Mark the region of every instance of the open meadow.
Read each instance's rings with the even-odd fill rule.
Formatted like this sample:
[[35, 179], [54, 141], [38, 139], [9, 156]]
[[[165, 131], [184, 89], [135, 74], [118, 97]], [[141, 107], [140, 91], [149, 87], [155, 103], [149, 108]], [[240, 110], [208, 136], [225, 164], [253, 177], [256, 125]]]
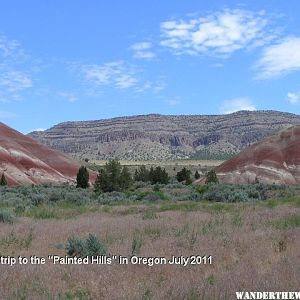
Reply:
[[[141, 184], [134, 192], [123, 193], [117, 192], [95, 195], [91, 189], [84, 190], [68, 186], [43, 186], [11, 188], [3, 187], [0, 191], [0, 256], [46, 257], [53, 255], [66, 256], [70, 250], [70, 238], [84, 241], [91, 233], [98, 238], [93, 247], [105, 249], [107, 255], [149, 257], [211, 256], [212, 262], [185, 266], [165, 264], [151, 266], [151, 260], [139, 265], [121, 265], [115, 262], [110, 265], [97, 264], [77, 265], [54, 264], [47, 259], [45, 265], [1, 265], [0, 283], [1, 299], [235, 299], [235, 291], [293, 291], [299, 289], [300, 267], [300, 200], [298, 188], [252, 186], [248, 187], [234, 187], [217, 185], [206, 190], [180, 184], [161, 185], [159, 191], [153, 191], [151, 187]], [[236, 193], [253, 197], [239, 202], [232, 196]], [[218, 194], [228, 201], [216, 202], [208, 199]], [[263, 195], [263, 199], [257, 199]]]

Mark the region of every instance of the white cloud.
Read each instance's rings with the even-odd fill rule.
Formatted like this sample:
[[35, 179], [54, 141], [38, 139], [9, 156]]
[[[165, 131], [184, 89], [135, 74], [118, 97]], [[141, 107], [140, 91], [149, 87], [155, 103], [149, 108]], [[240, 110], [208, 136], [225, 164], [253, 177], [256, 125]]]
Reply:
[[159, 78], [159, 79], [151, 81], [148, 80], [136, 87], [135, 91], [139, 93], [148, 91], [149, 92], [153, 92], [151, 93], [157, 94], [164, 90], [167, 86], [166, 81], [165, 83], [164, 78]]
[[96, 64], [84, 65], [81, 67], [84, 77], [87, 82], [91, 83], [96, 86], [112, 86], [119, 89], [127, 89], [136, 86], [138, 82], [138, 73], [135, 67], [127, 64], [123, 61], [114, 61], [116, 62], [111, 62], [100, 65]]
[[150, 92], [157, 93], [165, 89], [166, 85], [163, 78], [159, 77], [152, 80], [148, 80], [144, 78], [143, 73], [143, 69], [135, 67], [135, 65], [129, 64], [121, 60], [102, 64], [101, 65], [97, 64], [81, 65], [77, 63], [73, 63], [71, 67], [73, 71], [78, 72], [78, 69], [80, 74], [87, 83], [89, 83], [92, 89], [92, 94], [99, 93], [102, 87], [111, 87], [120, 90], [130, 90], [136, 93]]
[[187, 20], [174, 20], [161, 23], [162, 40], [161, 45], [171, 48], [175, 54], [188, 54], [192, 55], [199, 54], [210, 54], [226, 56], [237, 50], [248, 47], [253, 47], [267, 43], [274, 38], [274, 33], [270, 32], [266, 32], [267, 30], [268, 21], [265, 17], [265, 12], [255, 12], [237, 9], [225, 9], [225, 10], [208, 15], [204, 17], [194, 18]]
[[134, 56], [135, 58], [144, 59], [151, 59], [155, 57], [156, 56], [152, 49], [153, 46], [151, 42], [139, 42], [141, 43], [137, 43], [131, 46], [131, 48], [134, 52]]
[[[0, 35], [0, 102], [8, 102], [22, 98], [21, 96], [21, 92], [33, 86], [33, 81], [30, 74], [32, 71], [30, 68], [34, 66], [32, 63], [33, 61], [29, 59], [29, 56], [25, 54], [25, 52], [18, 41], [9, 39], [6, 36]], [[24, 70], [24, 63], [27, 63], [26, 67], [30, 66], [29, 67], [28, 72]]]
[[295, 104], [299, 103], [300, 99], [300, 92], [295, 93], [293, 92], [289, 92], [287, 95], [287, 99], [290, 104]]
[[20, 60], [25, 58], [26, 57], [25, 52], [22, 48], [19, 42], [15, 40], [11, 40], [6, 37], [7, 36], [1, 35], [0, 38], [0, 56], [3, 58], [13, 60]]
[[12, 93], [20, 91], [24, 89], [32, 87], [32, 81], [30, 77], [25, 73], [20, 71], [12, 70], [0, 74], [0, 87], [7, 90], [8, 92], [12, 92]]
[[182, 102], [178, 99], [171, 99], [166, 102], [171, 106], [175, 106], [180, 104]]
[[263, 52], [262, 56], [256, 65], [259, 73], [256, 79], [267, 79], [276, 78], [296, 70], [300, 70], [300, 37], [290, 37], [277, 44], [267, 47]]
[[223, 114], [228, 114], [239, 111], [244, 110], [251, 111], [255, 111], [256, 109], [255, 105], [252, 103], [251, 99], [250, 99], [246, 97], [241, 97], [243, 98], [236, 98], [229, 100], [224, 101], [220, 109], [220, 112]]
[[78, 100], [78, 99], [73, 93], [69, 92], [61, 92], [60, 91], [59, 96], [64, 98], [68, 100], [70, 102], [74, 102]]

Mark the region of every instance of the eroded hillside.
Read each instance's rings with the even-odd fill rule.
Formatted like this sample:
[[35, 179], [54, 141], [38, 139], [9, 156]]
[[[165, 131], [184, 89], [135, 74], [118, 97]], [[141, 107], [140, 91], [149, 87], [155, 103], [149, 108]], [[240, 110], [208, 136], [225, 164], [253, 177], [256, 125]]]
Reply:
[[151, 159], [206, 158], [225, 159], [263, 138], [281, 129], [300, 123], [300, 116], [288, 113], [272, 111], [258, 111], [254, 112], [243, 111], [226, 115], [202, 115], [176, 116], [150, 115], [134, 116], [92, 121], [70, 122], [61, 123], [43, 132], [31, 132], [30, 136], [43, 144], [70, 154], [78, 158], [100, 159], [147, 160]]

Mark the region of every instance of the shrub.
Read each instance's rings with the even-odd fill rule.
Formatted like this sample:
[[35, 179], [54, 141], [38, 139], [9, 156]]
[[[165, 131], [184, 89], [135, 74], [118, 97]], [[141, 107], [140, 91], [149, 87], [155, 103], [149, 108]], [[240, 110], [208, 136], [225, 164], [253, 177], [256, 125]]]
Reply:
[[30, 196], [32, 205], [37, 206], [41, 204], [46, 202], [47, 200], [46, 196], [42, 194], [33, 194]]
[[0, 213], [0, 222], [5, 223], [13, 223], [14, 217], [10, 212], [5, 210], [1, 210]]
[[160, 192], [154, 192], [146, 193], [146, 194], [143, 198], [143, 200], [151, 202], [162, 200], [166, 200], [167, 198], [167, 197], [164, 193], [159, 191]]
[[14, 208], [14, 212], [16, 215], [20, 215], [26, 211], [26, 206], [24, 204], [20, 204], [18, 205]]
[[58, 192], [60, 191], [54, 191], [56, 190], [52, 191], [51, 191], [48, 197], [48, 201], [51, 202], [56, 202], [60, 200], [62, 200], [62, 195]]
[[132, 246], [131, 253], [132, 255], [136, 255], [139, 254], [141, 248], [143, 243], [143, 239], [142, 235], [139, 231], [135, 231], [133, 237], [132, 242]]
[[84, 240], [74, 236], [70, 237], [67, 242], [66, 247], [65, 246], [68, 255], [73, 256], [77, 256], [82, 257], [91, 256], [106, 255], [107, 253], [107, 248], [105, 244], [101, 241], [93, 234], [89, 234], [89, 236]]
[[88, 196], [82, 193], [78, 193], [68, 192], [65, 196], [65, 200], [69, 202], [74, 203], [78, 205], [83, 205], [88, 203], [92, 200]]
[[155, 192], [159, 192], [160, 190], [160, 186], [157, 184], [156, 183], [153, 187], [153, 191]]
[[88, 238], [85, 241], [85, 245], [87, 256], [93, 256], [102, 255], [106, 255], [107, 253], [107, 248], [105, 244], [101, 241], [94, 235], [93, 234], [89, 234]]
[[66, 247], [67, 254], [71, 256], [86, 256], [84, 241], [77, 237], [73, 236], [69, 238], [68, 239], [65, 249]]
[[196, 171], [194, 177], [196, 180], [200, 178], [200, 175], [198, 171]]
[[122, 201], [123, 201], [126, 199], [126, 195], [124, 193], [120, 192], [114, 192], [116, 191], [108, 193], [103, 193], [99, 195], [97, 199], [98, 203], [103, 204], [111, 204], [116, 203]]

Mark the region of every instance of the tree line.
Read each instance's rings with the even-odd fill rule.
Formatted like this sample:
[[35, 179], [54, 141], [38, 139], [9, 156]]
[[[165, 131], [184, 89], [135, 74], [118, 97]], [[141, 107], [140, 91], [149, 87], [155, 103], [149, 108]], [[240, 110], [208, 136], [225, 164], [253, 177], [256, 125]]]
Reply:
[[[121, 166], [120, 162], [113, 160], [109, 160], [99, 171], [94, 186], [95, 193], [118, 191], [124, 191], [129, 189], [135, 181], [147, 182], [153, 185], [158, 184], [168, 184], [170, 180], [170, 176], [165, 169], [159, 166], [155, 168], [152, 167], [148, 169], [143, 165], [136, 169], [134, 174], [132, 177], [127, 166]], [[192, 172], [184, 167], [181, 171], [177, 172], [176, 177], [177, 181], [188, 185], [192, 183], [194, 179], [199, 179], [200, 175], [198, 171], [196, 171], [192, 179]], [[85, 166], [81, 166], [77, 174], [77, 187], [84, 188], [89, 187], [89, 174], [87, 169]], [[218, 180], [214, 170], [210, 170], [206, 176], [206, 183], [218, 183]]]

